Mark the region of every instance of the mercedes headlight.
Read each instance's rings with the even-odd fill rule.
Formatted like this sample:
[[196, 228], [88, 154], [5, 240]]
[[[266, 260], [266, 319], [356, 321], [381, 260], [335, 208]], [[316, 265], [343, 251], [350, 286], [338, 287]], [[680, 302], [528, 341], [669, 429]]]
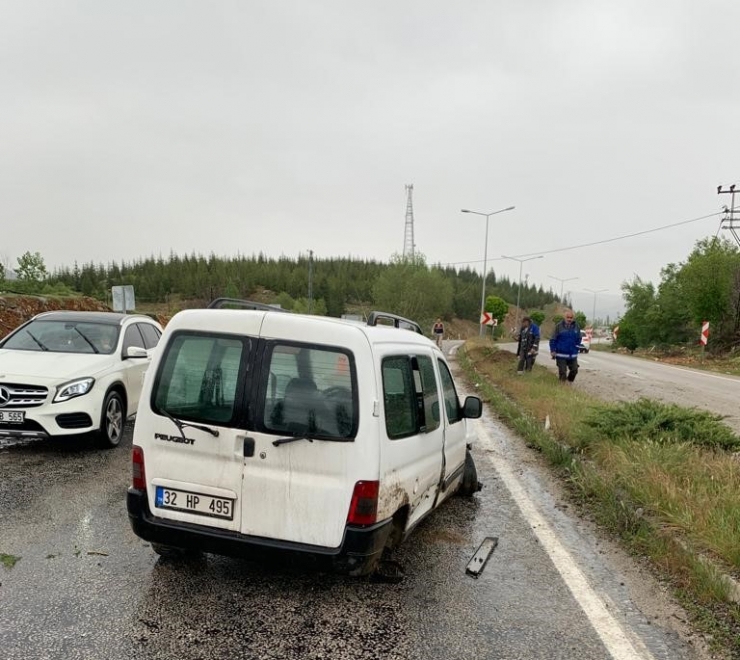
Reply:
[[94, 383], [94, 378], [89, 377], [73, 380], [58, 386], [56, 395], [54, 396], [53, 403], [66, 401], [73, 398], [87, 394], [91, 389]]

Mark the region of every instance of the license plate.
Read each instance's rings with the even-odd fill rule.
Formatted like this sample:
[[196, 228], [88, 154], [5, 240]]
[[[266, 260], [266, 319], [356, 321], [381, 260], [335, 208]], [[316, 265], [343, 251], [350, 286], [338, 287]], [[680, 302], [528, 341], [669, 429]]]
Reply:
[[0, 423], [23, 423], [25, 416], [25, 411], [0, 411]]
[[156, 486], [155, 506], [159, 508], [179, 510], [206, 516], [224, 519], [233, 520], [233, 508], [234, 500], [181, 490]]

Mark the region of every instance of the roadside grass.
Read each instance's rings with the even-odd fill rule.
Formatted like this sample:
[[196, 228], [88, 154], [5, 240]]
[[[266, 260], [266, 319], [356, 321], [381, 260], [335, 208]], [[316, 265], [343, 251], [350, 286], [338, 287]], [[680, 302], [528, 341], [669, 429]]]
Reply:
[[608, 405], [580, 390], [559, 383], [555, 374], [538, 365], [530, 374], [517, 375], [514, 355], [497, 349], [483, 339], [469, 340], [459, 353], [460, 364], [499, 418], [547, 458], [574, 496], [594, 520], [620, 538], [635, 555], [648, 558], [662, 577], [671, 583], [680, 601], [692, 615], [696, 626], [711, 635], [716, 644], [740, 658], [740, 611], [737, 590], [727, 576], [740, 575], [740, 461], [735, 451], [740, 447], [740, 439], [716, 416], [700, 411], [646, 400]]

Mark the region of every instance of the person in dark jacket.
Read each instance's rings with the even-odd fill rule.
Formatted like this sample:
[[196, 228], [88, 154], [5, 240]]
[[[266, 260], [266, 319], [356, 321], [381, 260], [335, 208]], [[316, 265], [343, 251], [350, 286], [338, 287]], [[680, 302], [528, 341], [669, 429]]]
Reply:
[[581, 342], [581, 331], [574, 319], [574, 313], [570, 310], [566, 310], [562, 321], [557, 324], [549, 343], [550, 347], [551, 357], [556, 360], [560, 381], [572, 383], [575, 379], [578, 371], [578, 364], [579, 346]]
[[516, 373], [521, 374], [525, 371], [531, 371], [538, 352], [540, 339], [540, 331], [538, 326], [532, 322], [531, 317], [525, 316], [522, 320], [518, 341], [517, 355], [519, 359]]

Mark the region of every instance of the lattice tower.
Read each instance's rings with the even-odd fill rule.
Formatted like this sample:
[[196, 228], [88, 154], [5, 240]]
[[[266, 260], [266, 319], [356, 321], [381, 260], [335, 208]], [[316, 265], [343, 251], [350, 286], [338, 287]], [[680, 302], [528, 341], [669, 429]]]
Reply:
[[415, 248], [414, 235], [414, 228], [413, 205], [412, 198], [413, 184], [408, 184], [405, 186], [407, 193], [407, 200], [405, 222], [403, 257], [414, 257]]

